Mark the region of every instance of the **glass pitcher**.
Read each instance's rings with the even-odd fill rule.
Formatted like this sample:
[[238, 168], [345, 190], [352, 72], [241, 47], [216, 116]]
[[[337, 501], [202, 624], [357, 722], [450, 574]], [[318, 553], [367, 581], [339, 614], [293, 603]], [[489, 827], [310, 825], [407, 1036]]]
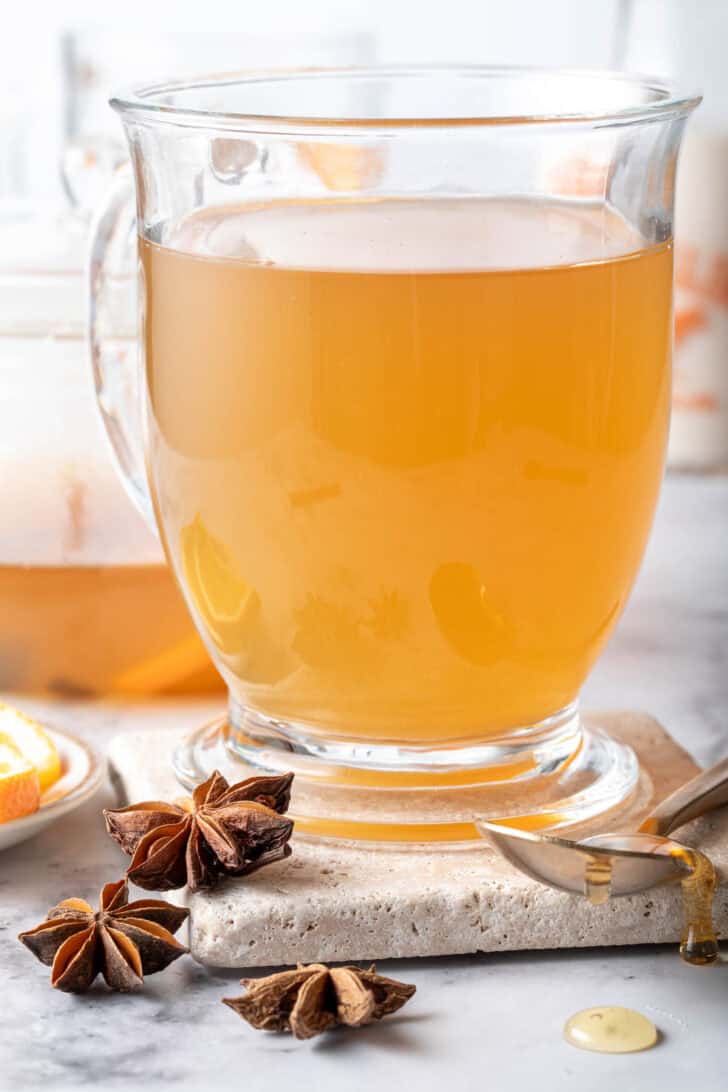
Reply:
[[[230, 692], [228, 718], [180, 748], [177, 771], [189, 783], [218, 767], [239, 778], [245, 765], [298, 772], [294, 809], [300, 829], [358, 837], [439, 841], [475, 837], [474, 816], [514, 813], [545, 829], [581, 821], [630, 800], [639, 786], [639, 767], [629, 747], [583, 725], [577, 693], [621, 615], [644, 550], [662, 477], [670, 403], [673, 196], [677, 154], [686, 118], [697, 101], [658, 82], [615, 74], [516, 69], [411, 67], [244, 74], [148, 87], [113, 100], [129, 139], [136, 194], [123, 179], [98, 221], [92, 256], [92, 349], [100, 407], [123, 473], [141, 508], [156, 524], [193, 619]], [[119, 353], [103, 327], [118, 253], [137, 236], [141, 362]], [[577, 165], [588, 164], [588, 187], [582, 188]]]
[[[0, 434], [0, 489], [5, 513], [0, 525], [0, 691], [48, 692], [63, 697], [109, 693], [150, 694], [217, 688], [219, 684], [202, 644], [193, 629], [158, 544], [128, 500], [115, 473], [99, 423], [88, 375], [83, 282], [87, 224], [77, 217], [16, 204], [0, 217], [0, 397], [3, 424]], [[129, 321], [123, 312], [116, 315], [120, 323]]]

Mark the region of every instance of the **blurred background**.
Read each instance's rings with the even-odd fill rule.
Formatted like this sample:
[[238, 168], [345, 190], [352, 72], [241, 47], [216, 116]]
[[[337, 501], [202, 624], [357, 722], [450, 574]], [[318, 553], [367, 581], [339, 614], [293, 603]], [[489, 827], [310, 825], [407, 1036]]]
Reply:
[[258, 67], [400, 61], [503, 63], [622, 68], [668, 76], [702, 90], [706, 99], [690, 126], [681, 162], [677, 214], [676, 370], [670, 464], [674, 472], [721, 473], [728, 465], [728, 213], [724, 196], [728, 178], [728, 4], [723, 0], [451, 0], [446, 4], [417, 0], [270, 0], [265, 4], [212, 0], [202, 5], [191, 0], [126, 0], [122, 6], [91, 0], [37, 0], [16, 6], [0, 40], [0, 395], [3, 425], [0, 441], [0, 488], [9, 519], [0, 524], [0, 688], [79, 696], [98, 693], [153, 694], [214, 689], [218, 683], [163, 564], [160, 546], [122, 493], [96, 419], [84, 339], [85, 305], [83, 277], [88, 229], [93, 213], [125, 157], [120, 124], [106, 105], [111, 91], [132, 83], [194, 73]]
[[[0, 42], [0, 85], [4, 107], [12, 113], [18, 104], [33, 123], [28, 150], [34, 166], [29, 180], [35, 193], [53, 192], [53, 162], [73, 108], [64, 97], [66, 71], [60, 49], [60, 36], [74, 28], [88, 35], [98, 32], [94, 71], [82, 75], [99, 92], [107, 89], [107, 81], [164, 76], [197, 63], [195, 39], [213, 32], [222, 36], [218, 44], [221, 61], [237, 67], [269, 62], [267, 39], [279, 39], [281, 64], [310, 63], [323, 58], [319, 50], [312, 50], [312, 35], [328, 38], [328, 62], [351, 60], [351, 35], [357, 37], [359, 54], [384, 60], [436, 60], [601, 65], [613, 62], [625, 5], [616, 0], [564, 0], [491, 3], [486, 0], [452, 0], [447, 4], [408, 0], [275, 0], [262, 4], [217, 0], [201, 5], [190, 0], [128, 0], [122, 5], [84, 0], [39, 0], [15, 7], [12, 32], [8, 27]], [[215, 61], [210, 48], [204, 47], [202, 62]], [[168, 40], [171, 33], [182, 35], [171, 48]], [[346, 43], [334, 43], [337, 35]]]

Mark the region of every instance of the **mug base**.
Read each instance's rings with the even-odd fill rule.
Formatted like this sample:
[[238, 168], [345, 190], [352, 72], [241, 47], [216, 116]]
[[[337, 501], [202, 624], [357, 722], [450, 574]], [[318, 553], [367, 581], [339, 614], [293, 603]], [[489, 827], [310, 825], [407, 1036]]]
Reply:
[[422, 745], [322, 739], [248, 709], [240, 709], [192, 732], [176, 747], [173, 762], [178, 780], [189, 790], [217, 769], [232, 783], [263, 772], [295, 772], [290, 812], [298, 836], [384, 844], [470, 844], [481, 837], [475, 823], [484, 820], [505, 820], [526, 830], [584, 835], [595, 830], [627, 824], [630, 816], [643, 811], [653, 789], [630, 746], [606, 733], [597, 716], [580, 717], [576, 703], [547, 720], [509, 736], [482, 744], [428, 748]]

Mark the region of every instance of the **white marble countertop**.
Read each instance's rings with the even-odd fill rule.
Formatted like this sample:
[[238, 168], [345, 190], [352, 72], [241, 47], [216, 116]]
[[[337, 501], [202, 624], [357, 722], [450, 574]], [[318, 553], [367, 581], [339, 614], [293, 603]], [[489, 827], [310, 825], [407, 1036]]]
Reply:
[[[418, 994], [397, 1017], [357, 1032], [333, 1034], [307, 1044], [252, 1031], [218, 1000], [237, 993], [238, 973], [206, 969], [185, 958], [148, 981], [141, 996], [112, 995], [102, 987], [81, 998], [48, 989], [48, 972], [14, 938], [19, 931], [40, 922], [51, 904], [68, 895], [89, 895], [120, 873], [118, 850], [104, 835], [98, 812], [114, 798], [108, 785], [99, 797], [46, 832], [0, 856], [0, 964], [3, 986], [0, 1014], [0, 1090], [134, 1090], [241, 1088], [253, 1092], [288, 1086], [297, 1092], [391, 1088], [401, 1081], [421, 1092], [441, 1092], [442, 1087], [549, 1092], [611, 1090], [616, 1083], [629, 1092], [679, 1092], [699, 1085], [701, 1092], [725, 1092], [727, 1057], [724, 1026], [728, 987], [728, 964], [703, 970], [684, 966], [673, 949], [616, 949], [573, 952], [476, 956], [381, 964], [381, 971], [417, 984]], [[704, 764], [728, 752], [728, 479], [683, 477], [667, 481], [653, 538], [632, 602], [583, 696], [590, 707], [628, 707], [648, 709]], [[561, 1041], [562, 1024], [574, 1011], [597, 1004], [625, 1004], [649, 1014], [663, 1033], [659, 1047], [642, 1055], [610, 1056], [583, 1053]], [[149, 721], [187, 728], [211, 711], [210, 703], [160, 704], [153, 707], [23, 701], [26, 706], [75, 731], [102, 749], [113, 732]]]

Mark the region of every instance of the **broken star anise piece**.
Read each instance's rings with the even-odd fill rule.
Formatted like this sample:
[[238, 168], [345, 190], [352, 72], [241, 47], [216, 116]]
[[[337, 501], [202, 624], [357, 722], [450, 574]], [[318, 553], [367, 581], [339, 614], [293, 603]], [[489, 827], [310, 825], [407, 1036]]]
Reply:
[[192, 797], [173, 803], [150, 801], [104, 812], [107, 831], [132, 858], [127, 873], [128, 879], [143, 889], [159, 891], [187, 886], [192, 892], [212, 887], [221, 876], [241, 876], [290, 854], [289, 840], [294, 822], [281, 814], [288, 808], [293, 774], [254, 777], [231, 786], [217, 770], [208, 780], [194, 789]]
[[256, 979], [244, 979], [240, 982], [248, 991], [243, 997], [222, 1000], [256, 1029], [275, 1031], [291, 1031], [298, 1040], [311, 1038], [338, 1024], [357, 1027], [395, 1012], [405, 1004], [415, 992], [415, 986], [377, 975], [374, 964], [366, 971], [353, 966], [330, 968], [323, 964], [300, 965], [295, 969]]
[[20, 934], [18, 939], [43, 963], [52, 966], [51, 985], [65, 992], [78, 993], [86, 991], [100, 972], [112, 990], [129, 991], [142, 987], [144, 975], [160, 971], [189, 950], [172, 936], [188, 917], [189, 911], [158, 900], [146, 899], [128, 903], [128, 888], [125, 879], [105, 885], [101, 892], [100, 908], [96, 913], [85, 900], [74, 898], [66, 899], [50, 910], [45, 921], [33, 929]]

